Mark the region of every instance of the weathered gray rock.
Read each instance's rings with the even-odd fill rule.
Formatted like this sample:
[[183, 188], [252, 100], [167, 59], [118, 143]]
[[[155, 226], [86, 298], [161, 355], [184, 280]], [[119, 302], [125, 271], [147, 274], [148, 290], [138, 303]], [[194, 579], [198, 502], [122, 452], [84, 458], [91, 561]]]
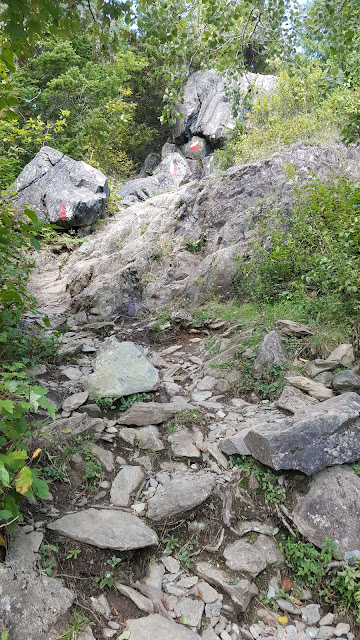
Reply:
[[52, 442], [57, 442], [61, 443], [67, 439], [86, 433], [94, 433], [96, 438], [100, 437], [101, 434], [105, 428], [106, 424], [101, 418], [91, 418], [85, 413], [75, 412], [68, 418], [62, 418], [44, 426], [44, 436], [41, 436], [41, 443], [46, 442], [46, 438], [51, 436]]
[[176, 152], [167, 155], [154, 170], [151, 176], [134, 179], [123, 184], [120, 190], [120, 195], [122, 198], [122, 205], [131, 206], [136, 203], [168, 191], [175, 189], [192, 178], [192, 171], [187, 161], [180, 153]]
[[172, 450], [175, 456], [180, 457], [199, 458], [201, 454], [199, 447], [203, 441], [203, 436], [201, 430], [195, 427], [191, 428], [180, 428], [180, 426], [176, 432], [168, 437], [168, 441], [171, 445]]
[[[181, 407], [174, 403], [165, 403], [151, 402], [145, 403], [141, 402], [137, 402], [127, 411], [119, 417], [119, 423], [124, 425], [139, 426], [139, 427], [159, 424], [166, 421], [174, 416], [178, 411], [184, 409], [183, 404]], [[190, 404], [188, 408], [192, 408]]]
[[195, 569], [198, 576], [204, 580], [222, 589], [231, 599], [236, 606], [243, 612], [245, 612], [253, 596], [258, 595], [258, 590], [255, 584], [245, 579], [241, 579], [235, 584], [231, 577], [226, 572], [216, 568], [206, 562], [198, 562]]
[[141, 466], [133, 466], [127, 465], [120, 470], [112, 483], [110, 494], [110, 499], [112, 504], [118, 506], [128, 506], [130, 503], [131, 493], [136, 490], [139, 484], [143, 481], [145, 476]]
[[191, 631], [184, 626], [173, 621], [163, 617], [159, 614], [154, 614], [141, 618], [127, 621], [127, 625], [126, 630], [130, 631], [130, 636], [131, 640], [159, 640], [169, 640], [170, 638], [174, 640], [201, 640], [199, 635]]
[[148, 516], [151, 520], [158, 521], [177, 514], [185, 512], [194, 508], [206, 500], [211, 494], [215, 486], [215, 476], [209, 473], [203, 472], [199, 472], [195, 474], [188, 473], [175, 476], [172, 480], [164, 485], [158, 487], [154, 496], [148, 501]]
[[279, 319], [276, 324], [277, 330], [286, 335], [291, 336], [296, 336], [311, 335], [313, 332], [308, 326], [301, 323], [288, 320], [283, 320]]
[[320, 548], [327, 538], [336, 541], [338, 545], [338, 550], [342, 554], [359, 548], [360, 532], [360, 479], [350, 467], [345, 465], [331, 467], [326, 469], [314, 477], [311, 483], [309, 491], [305, 496], [299, 497], [292, 515], [294, 522], [304, 537]]
[[251, 454], [262, 463], [275, 469], [296, 469], [310, 475], [321, 470], [327, 466], [355, 461], [360, 458], [360, 440], [359, 436], [360, 420], [360, 396], [355, 393], [346, 393], [328, 400], [309, 410], [300, 417], [289, 418], [279, 423], [270, 425], [265, 423], [249, 431], [244, 440]]
[[[145, 178], [153, 174], [154, 170], [160, 163], [162, 159], [159, 154], [154, 153], [150, 153], [145, 159], [139, 173], [139, 178]], [[174, 150], [177, 151], [177, 149]]]
[[334, 375], [332, 379], [332, 386], [335, 391], [340, 393], [348, 391], [360, 391], [360, 377], [349, 370], [345, 370]]
[[[177, 105], [177, 110], [183, 117], [178, 119], [172, 129], [174, 141], [178, 143], [187, 141], [195, 135], [199, 135], [209, 141], [212, 146], [218, 146], [222, 144], [229, 133], [235, 125], [232, 115], [230, 104], [226, 96], [223, 78], [214, 70], [198, 71], [190, 76], [184, 88], [183, 103]], [[246, 72], [244, 76], [237, 78], [234, 82], [244, 97], [250, 85], [254, 85], [257, 91], [273, 91], [277, 85], [278, 79], [274, 76], [263, 76]]]
[[323, 384], [320, 383], [305, 377], [306, 376], [287, 376], [287, 380], [290, 384], [299, 389], [306, 392], [311, 396], [319, 400], [326, 400], [333, 397], [333, 393], [331, 389], [326, 388]]
[[226, 561], [226, 566], [233, 571], [238, 571], [249, 574], [250, 576], [254, 578], [262, 571], [266, 568], [267, 564], [263, 554], [251, 545], [243, 540], [238, 540], [227, 545], [223, 553], [223, 555]]
[[302, 392], [301, 390], [289, 385], [286, 385], [283, 390], [279, 398], [275, 403], [278, 408], [288, 411], [293, 414], [299, 414], [318, 404], [318, 400]]
[[146, 547], [158, 544], [158, 538], [155, 532], [137, 517], [129, 513], [118, 510], [107, 509], [101, 510], [91, 508], [86, 510], [66, 515], [48, 525], [48, 528], [68, 537], [98, 547], [118, 550], [122, 551]]
[[69, 609], [73, 605], [74, 595], [57, 580], [39, 573], [38, 566], [39, 559], [36, 553], [40, 545], [43, 535], [36, 532], [24, 534], [19, 527], [15, 537], [12, 541], [9, 554], [4, 564], [0, 564], [0, 604], [4, 617], [5, 626], [13, 640], [27, 640], [31, 631], [31, 640], [42, 640], [51, 628]]
[[63, 401], [62, 406], [63, 411], [71, 412], [76, 411], [79, 407], [85, 403], [89, 395], [88, 391], [83, 391], [85, 392], [80, 392], [69, 396]]
[[211, 146], [203, 137], [193, 136], [191, 139], [180, 147], [181, 151], [186, 158], [193, 159], [197, 159], [204, 160], [211, 152], [213, 150]]
[[180, 598], [175, 607], [175, 613], [177, 618], [182, 618], [186, 620], [186, 624], [192, 627], [199, 629], [201, 624], [202, 617], [205, 607], [204, 603], [200, 600], [195, 600], [191, 598], [185, 597]]
[[109, 188], [107, 180], [104, 174], [82, 161], [77, 161], [50, 147], [44, 146], [26, 166], [17, 178], [13, 186], [16, 193], [13, 199], [15, 207], [21, 209], [28, 205], [33, 208], [38, 216], [50, 223], [54, 223], [64, 228], [79, 227], [86, 227], [94, 223], [97, 218], [103, 213], [109, 193]]
[[287, 359], [287, 353], [280, 337], [275, 331], [270, 331], [264, 338], [258, 350], [252, 373], [254, 378], [258, 379], [274, 365], [284, 363]]
[[146, 613], [154, 613], [154, 608], [153, 604], [150, 599], [141, 594], [140, 592], [132, 588], [127, 585], [122, 584], [117, 581], [114, 584], [117, 590], [123, 595], [127, 597], [132, 600], [139, 610], [143, 611]]
[[311, 377], [314, 377], [326, 371], [330, 371], [334, 369], [337, 365], [337, 363], [333, 361], [325, 361], [327, 360], [316, 359], [316, 360], [308, 362], [304, 367], [305, 372]]
[[151, 391], [157, 386], [159, 378], [157, 370], [151, 364], [145, 356], [141, 347], [131, 342], [119, 342], [113, 337], [105, 339], [99, 351], [94, 363], [94, 373], [88, 377], [88, 387], [92, 398], [96, 395], [101, 397], [124, 396], [140, 392]]
[[353, 346], [350, 344], [343, 344], [339, 345], [331, 352], [327, 359], [329, 361], [334, 361], [338, 364], [340, 364], [345, 367], [350, 366], [355, 360]]
[[156, 451], [162, 451], [165, 447], [160, 437], [158, 427], [150, 424], [149, 426], [136, 429], [125, 427], [119, 430], [119, 437], [126, 442], [133, 445], [137, 442], [142, 447]]
[[110, 474], [114, 469], [115, 464], [114, 459], [114, 454], [109, 450], [97, 445], [93, 443], [91, 446], [91, 450], [94, 455], [98, 458], [102, 465], [105, 470]]

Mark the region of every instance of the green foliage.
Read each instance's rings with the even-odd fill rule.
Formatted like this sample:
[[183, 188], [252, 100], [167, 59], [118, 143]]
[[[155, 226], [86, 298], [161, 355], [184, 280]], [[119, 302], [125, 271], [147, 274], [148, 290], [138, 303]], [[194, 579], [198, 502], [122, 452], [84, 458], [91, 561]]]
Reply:
[[360, 461], [354, 462], [351, 466], [354, 472], [360, 477]]
[[131, 406], [137, 402], [143, 402], [150, 399], [152, 397], [147, 393], [136, 393], [130, 395], [126, 397], [120, 396], [105, 397], [101, 397], [95, 394], [94, 397], [94, 401], [102, 410], [106, 411], [113, 410], [117, 409], [123, 412], [127, 411]]
[[79, 637], [85, 630], [87, 626], [93, 624], [83, 613], [76, 609], [73, 609], [71, 622], [68, 628], [65, 632], [61, 635], [59, 640], [73, 640]]
[[10, 522], [15, 520], [22, 521], [22, 516], [19, 510], [21, 495], [33, 501], [37, 497], [45, 500], [48, 495], [48, 484], [41, 476], [36, 464], [41, 449], [36, 446], [37, 440], [41, 430], [41, 423], [35, 420], [34, 416], [40, 407], [45, 408], [51, 417], [55, 420], [55, 407], [51, 404], [46, 396], [48, 389], [31, 385], [26, 374], [21, 371], [22, 365], [18, 364], [3, 370], [0, 374], [0, 518], [6, 522]]
[[79, 549], [70, 549], [66, 557], [66, 559], [77, 559], [77, 558], [81, 552], [81, 550]]
[[204, 237], [201, 237], [194, 241], [187, 241], [186, 244], [186, 249], [192, 253], [195, 254], [199, 252], [204, 245], [206, 241]]
[[260, 490], [264, 495], [266, 505], [274, 503], [279, 504], [284, 503], [286, 496], [286, 490], [279, 482], [279, 477], [268, 469], [249, 456], [229, 456], [229, 464], [230, 468], [239, 468], [248, 476], [252, 474], [256, 477], [260, 485]]
[[50, 544], [46, 544], [42, 542], [39, 548], [39, 552], [41, 560], [41, 568], [45, 571], [48, 576], [51, 576], [56, 568], [56, 559], [54, 554], [59, 552], [59, 550], [57, 546]]
[[166, 546], [166, 550], [173, 550], [180, 547], [179, 539], [173, 535], [169, 538], [165, 538], [164, 537], [163, 542]]
[[320, 590], [320, 595], [324, 596], [326, 600], [341, 611], [348, 611], [353, 614], [358, 623], [360, 620], [360, 558], [352, 565], [344, 564], [342, 569], [327, 567], [327, 565], [338, 558], [337, 546], [335, 542], [326, 538], [321, 550], [308, 542], [304, 542], [290, 538], [284, 538], [280, 545], [285, 555], [288, 566], [294, 573], [299, 583]]
[[83, 476], [82, 478], [84, 487], [90, 492], [98, 486], [103, 476], [103, 470], [100, 462], [96, 455], [92, 453], [91, 446], [92, 442], [91, 435], [86, 437], [82, 436], [75, 437], [72, 442], [66, 444], [60, 452], [55, 454], [47, 453], [50, 464], [44, 468], [44, 474], [49, 482], [57, 481], [64, 482], [69, 482], [67, 463], [70, 457], [75, 453], [80, 453], [85, 462]]
[[358, 299], [359, 283], [358, 277], [360, 262], [358, 247], [359, 239], [360, 190], [358, 186], [345, 180], [323, 184], [314, 179], [306, 186], [298, 190], [298, 200], [289, 219], [279, 214], [270, 213], [266, 221], [266, 243], [263, 237], [258, 237], [252, 246], [250, 257], [239, 260], [236, 284], [238, 294], [256, 301], [272, 301], [284, 298], [302, 300], [303, 307], [310, 308], [313, 316], [330, 313], [338, 319], [351, 317], [353, 323], [359, 315], [359, 303]]

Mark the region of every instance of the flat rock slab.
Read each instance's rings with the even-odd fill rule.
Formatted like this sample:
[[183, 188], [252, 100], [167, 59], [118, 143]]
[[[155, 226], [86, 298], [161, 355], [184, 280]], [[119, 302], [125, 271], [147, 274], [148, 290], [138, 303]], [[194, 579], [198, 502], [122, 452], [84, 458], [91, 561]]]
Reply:
[[201, 456], [198, 446], [202, 444], [203, 440], [202, 432], [198, 428], [194, 427], [190, 429], [183, 427], [179, 427], [176, 433], [169, 436], [168, 441], [171, 445], [172, 450], [175, 456], [179, 457], [198, 458]]
[[163, 403], [151, 402], [147, 403], [137, 402], [130, 409], [120, 416], [119, 423], [125, 425], [136, 426], [140, 427], [158, 424], [165, 422], [174, 416], [179, 411], [185, 408], [175, 403]]
[[216, 482], [215, 478], [212, 474], [204, 472], [199, 472], [195, 474], [187, 473], [176, 476], [169, 482], [164, 485], [158, 487], [156, 493], [148, 502], [148, 517], [156, 522], [168, 517], [191, 510], [206, 500], [211, 494], [215, 486]]
[[348, 392], [321, 403], [313, 409], [309, 410], [300, 417], [287, 418], [276, 424], [271, 424], [264, 423], [249, 431], [244, 440], [252, 456], [276, 470], [285, 469], [293, 469], [301, 471], [308, 475], [318, 472], [328, 466], [356, 461], [360, 458], [360, 396], [353, 392]]
[[255, 584], [246, 579], [241, 579], [235, 585], [232, 577], [227, 574], [226, 572], [216, 568], [206, 562], [199, 562], [196, 566], [196, 572], [199, 577], [223, 590], [239, 608], [243, 612], [245, 612], [250, 603], [251, 599], [258, 594], [258, 589]]
[[290, 376], [286, 379], [291, 385], [307, 393], [311, 396], [321, 401], [326, 400], [333, 397], [333, 391], [322, 384], [308, 378], [304, 376]]
[[111, 504], [119, 506], [127, 506], [130, 502], [131, 493], [134, 492], [138, 486], [145, 478], [145, 474], [140, 466], [125, 465], [118, 473], [113, 481], [111, 488], [110, 496]]
[[68, 397], [63, 401], [62, 406], [63, 411], [71, 412], [76, 411], [79, 407], [85, 403], [89, 395], [88, 390], [84, 392], [80, 392], [72, 395]]
[[66, 515], [48, 525], [48, 529], [53, 530], [72, 539], [98, 547], [123, 551], [151, 546], [159, 544], [157, 534], [136, 516], [119, 510], [90, 508], [86, 510]]
[[312, 407], [318, 404], [318, 400], [304, 393], [299, 389], [290, 385], [286, 385], [283, 390], [279, 398], [274, 404], [279, 408], [288, 411], [293, 414], [298, 414], [308, 410], [309, 407]]
[[301, 323], [288, 320], [279, 319], [276, 324], [277, 330], [286, 335], [291, 336], [297, 336], [310, 335], [314, 332], [308, 326]]
[[294, 522], [304, 537], [320, 548], [326, 537], [338, 542], [338, 549], [341, 554], [359, 549], [360, 533], [360, 479], [350, 467], [345, 465], [328, 468], [315, 476], [311, 483], [309, 492], [305, 496], [299, 497], [292, 515]]
[[332, 351], [327, 359], [329, 361], [334, 361], [338, 364], [340, 364], [345, 367], [349, 366], [355, 361], [353, 346], [349, 344], [344, 343], [339, 345]]
[[119, 437], [126, 442], [133, 445], [136, 441], [139, 446], [156, 451], [162, 451], [165, 447], [160, 437], [158, 427], [154, 425], [149, 425], [149, 426], [138, 428], [125, 427], [120, 429], [119, 433]]
[[128, 620], [126, 629], [130, 632], [130, 639], [135, 640], [202, 640], [198, 634], [191, 631], [184, 626], [178, 624], [173, 621], [163, 617], [159, 614], [154, 614], [138, 619]]
[[158, 372], [145, 356], [142, 347], [130, 342], [120, 342], [113, 337], [105, 339], [99, 351], [94, 364], [94, 373], [88, 377], [88, 388], [92, 398], [96, 395], [102, 397], [124, 396], [153, 390], [157, 386], [159, 379]]
[[265, 558], [261, 551], [255, 548], [250, 544], [242, 540], [239, 540], [227, 545], [223, 553], [223, 555], [226, 561], [226, 566], [233, 571], [238, 571], [246, 573], [254, 578], [267, 567], [267, 563]]

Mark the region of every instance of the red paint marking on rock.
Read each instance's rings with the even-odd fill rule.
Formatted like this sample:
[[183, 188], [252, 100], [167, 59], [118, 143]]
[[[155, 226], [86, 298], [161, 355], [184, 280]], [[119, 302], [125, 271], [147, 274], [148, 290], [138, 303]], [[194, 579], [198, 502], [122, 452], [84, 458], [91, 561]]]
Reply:
[[61, 204], [59, 212], [60, 218], [62, 222], [66, 221], [66, 206], [65, 204]]
[[173, 172], [173, 174], [175, 178], [177, 177], [178, 169], [177, 165], [174, 165]]
[[199, 147], [200, 143], [198, 142], [194, 143], [194, 144], [190, 146], [190, 151], [192, 152], [196, 151]]

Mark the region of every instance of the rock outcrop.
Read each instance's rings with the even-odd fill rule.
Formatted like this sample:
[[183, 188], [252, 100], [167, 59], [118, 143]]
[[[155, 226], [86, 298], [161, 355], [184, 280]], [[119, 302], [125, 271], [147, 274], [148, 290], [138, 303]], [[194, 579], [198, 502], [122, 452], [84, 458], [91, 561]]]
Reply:
[[38, 217], [48, 222], [67, 229], [81, 227], [89, 227], [104, 212], [106, 201], [110, 193], [107, 179], [103, 173], [82, 161], [76, 161], [53, 148], [44, 146], [24, 168], [15, 181], [13, 188], [15, 192], [13, 200], [16, 209], [22, 210], [27, 206], [35, 211]]

